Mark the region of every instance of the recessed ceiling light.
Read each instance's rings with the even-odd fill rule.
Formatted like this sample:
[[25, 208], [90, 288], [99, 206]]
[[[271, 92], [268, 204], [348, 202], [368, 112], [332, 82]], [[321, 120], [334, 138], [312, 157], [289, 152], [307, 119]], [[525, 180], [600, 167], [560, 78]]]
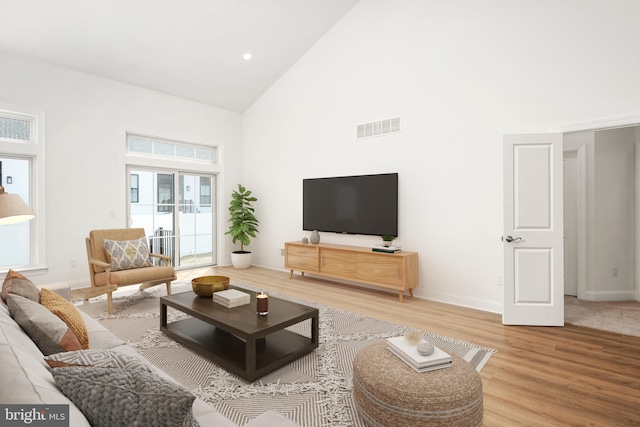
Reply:
[[243, 59], [246, 60], [250, 60], [252, 58], [252, 54], [250, 53], [246, 53], [243, 55]]

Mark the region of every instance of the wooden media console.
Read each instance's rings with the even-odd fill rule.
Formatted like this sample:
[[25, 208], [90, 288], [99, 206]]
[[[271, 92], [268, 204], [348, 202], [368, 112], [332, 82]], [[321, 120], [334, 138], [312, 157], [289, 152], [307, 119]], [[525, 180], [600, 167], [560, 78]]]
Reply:
[[300, 271], [303, 276], [305, 272], [327, 277], [346, 280], [370, 285], [397, 290], [400, 302], [403, 302], [404, 292], [408, 290], [413, 298], [413, 289], [418, 283], [418, 254], [414, 252], [405, 252], [389, 253], [373, 252], [370, 248], [331, 244], [304, 244], [300, 242], [286, 242], [285, 247], [285, 268], [290, 270], [291, 279], [295, 270]]

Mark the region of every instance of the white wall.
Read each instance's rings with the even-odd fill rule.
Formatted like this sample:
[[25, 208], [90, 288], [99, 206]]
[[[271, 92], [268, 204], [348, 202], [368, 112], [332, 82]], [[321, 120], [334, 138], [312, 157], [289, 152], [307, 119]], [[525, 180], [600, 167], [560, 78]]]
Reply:
[[[415, 292], [417, 296], [501, 312], [502, 290], [497, 284], [502, 268], [502, 134], [545, 132], [555, 125], [636, 113], [640, 112], [640, 86], [636, 84], [640, 68], [640, 56], [631, 54], [640, 35], [636, 20], [640, 3], [629, 0], [607, 1], [503, 0], [487, 1], [362, 0], [243, 116], [243, 181], [260, 199], [256, 205], [262, 232], [251, 246], [256, 264], [281, 269], [283, 241], [297, 240], [306, 234], [301, 228], [301, 188], [302, 178], [398, 171], [400, 179], [400, 244], [419, 253], [420, 282]], [[403, 133], [384, 137], [355, 141], [356, 125], [398, 115], [402, 116]], [[375, 238], [322, 234], [322, 241], [366, 245], [376, 242]]]
[[[53, 66], [18, 57], [0, 54], [0, 103], [39, 109], [46, 111], [46, 169], [47, 271], [42, 275], [31, 277], [35, 283], [47, 283], [65, 281], [76, 287], [89, 285], [84, 239], [91, 229], [126, 227], [126, 198], [125, 135], [127, 131], [209, 145], [221, 145], [224, 155], [219, 182], [221, 192], [226, 198], [220, 202], [226, 206], [229, 194], [241, 177], [242, 131], [240, 114]], [[70, 260], [77, 261], [78, 268], [70, 268]]]
[[[635, 234], [635, 128], [624, 128], [595, 132], [594, 184], [592, 195], [594, 202], [594, 228], [589, 235], [589, 251], [592, 251], [592, 276], [588, 281], [587, 298], [591, 300], [607, 300], [634, 299], [635, 295]], [[618, 266], [618, 276], [614, 277], [612, 269]]]

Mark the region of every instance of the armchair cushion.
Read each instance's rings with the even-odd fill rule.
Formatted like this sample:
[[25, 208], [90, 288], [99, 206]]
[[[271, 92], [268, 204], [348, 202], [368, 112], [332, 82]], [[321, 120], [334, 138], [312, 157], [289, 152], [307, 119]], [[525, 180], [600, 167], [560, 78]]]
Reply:
[[115, 271], [146, 267], [152, 266], [146, 239], [145, 236], [135, 240], [116, 241], [108, 239], [103, 239], [105, 251], [111, 265], [110, 270]]
[[[173, 267], [157, 266], [145, 267], [133, 269], [116, 271], [110, 273], [110, 283], [119, 286], [123, 286], [142, 283], [157, 281], [160, 283], [167, 281], [175, 280], [175, 271]], [[97, 273], [94, 277], [96, 286], [103, 286], [107, 285], [107, 275], [106, 271], [101, 273]]]

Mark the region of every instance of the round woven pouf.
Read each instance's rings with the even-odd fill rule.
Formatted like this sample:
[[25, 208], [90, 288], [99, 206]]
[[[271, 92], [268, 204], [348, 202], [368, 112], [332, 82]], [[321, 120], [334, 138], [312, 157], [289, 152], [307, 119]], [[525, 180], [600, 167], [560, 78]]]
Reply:
[[361, 350], [355, 357], [353, 369], [353, 394], [359, 416], [369, 426], [402, 426], [419, 427], [423, 426], [454, 427], [481, 426], [483, 421], [483, 406], [482, 383], [478, 373], [467, 361], [453, 354], [452, 366], [442, 369], [420, 373], [414, 370], [387, 349], [385, 340]]

